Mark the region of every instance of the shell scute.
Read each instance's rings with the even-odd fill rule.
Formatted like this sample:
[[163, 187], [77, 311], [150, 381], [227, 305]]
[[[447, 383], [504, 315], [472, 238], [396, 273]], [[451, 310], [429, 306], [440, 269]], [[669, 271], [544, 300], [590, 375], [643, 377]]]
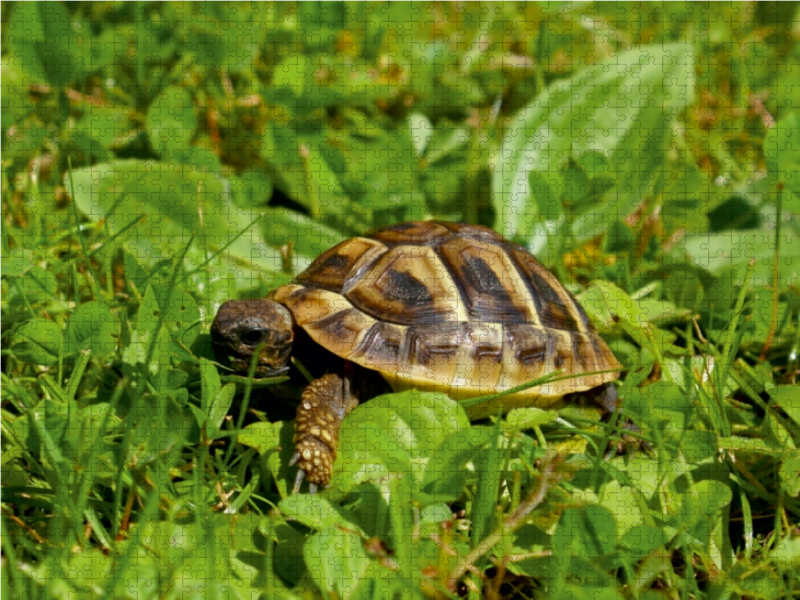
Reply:
[[386, 251], [386, 247], [378, 242], [363, 238], [353, 238], [335, 246], [318, 257], [298, 278], [298, 283], [311, 287], [319, 287], [341, 293], [346, 286], [348, 281], [357, 280], [362, 272], [379, 256]]
[[543, 327], [573, 331], [585, 331], [588, 325], [588, 321], [576, 302], [553, 274], [529, 253], [521, 249], [512, 247], [508, 250], [510, 255], [519, 266], [523, 276], [521, 280], [529, 287], [531, 300], [535, 306], [539, 321]]
[[367, 233], [370, 238], [380, 241], [390, 246], [402, 244], [429, 244], [448, 235], [450, 231], [443, 223], [435, 222], [405, 222], [387, 226]]
[[485, 322], [511, 322], [538, 323], [538, 317], [525, 285], [521, 280], [519, 273], [502, 246], [479, 241], [465, 236], [458, 236], [440, 245], [438, 251], [457, 284], [471, 320]]
[[375, 321], [357, 309], [350, 307], [335, 313], [319, 321], [314, 327], [318, 330], [322, 345], [336, 354], [341, 356], [349, 353], [356, 348], [367, 332], [374, 325]]
[[397, 246], [383, 254], [362, 277], [346, 288], [345, 293], [355, 306], [379, 320], [408, 325], [414, 324], [433, 325], [447, 321], [465, 320], [466, 315], [458, 314], [461, 303], [441, 260], [431, 247], [423, 246]]
[[378, 369], [390, 369], [398, 362], [405, 336], [404, 331], [393, 324], [382, 322], [375, 322], [366, 333], [352, 356], [356, 358], [363, 358], [367, 363]]

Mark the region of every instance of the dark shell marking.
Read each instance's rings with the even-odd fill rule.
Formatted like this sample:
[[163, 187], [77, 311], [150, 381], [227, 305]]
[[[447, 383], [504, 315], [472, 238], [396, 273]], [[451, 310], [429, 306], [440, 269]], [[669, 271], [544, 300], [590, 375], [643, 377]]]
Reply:
[[489, 228], [442, 222], [413, 222], [389, 226], [339, 244], [321, 255], [298, 277], [298, 284], [281, 287], [270, 296], [288, 307], [298, 323], [319, 344], [343, 358], [382, 373], [395, 387], [409, 385], [447, 390], [459, 397], [501, 391], [557, 370], [576, 378], [524, 392], [530, 397], [554, 398], [567, 393], [584, 390], [618, 378], [618, 373], [581, 376], [588, 371], [617, 369], [621, 366], [595, 331], [581, 306], [556, 277], [522, 247], [507, 241]]

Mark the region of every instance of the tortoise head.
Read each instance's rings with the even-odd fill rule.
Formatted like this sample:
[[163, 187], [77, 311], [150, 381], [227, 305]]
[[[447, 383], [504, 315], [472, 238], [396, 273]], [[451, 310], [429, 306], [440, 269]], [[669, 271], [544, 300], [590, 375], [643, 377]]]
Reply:
[[211, 334], [215, 355], [220, 362], [226, 363], [230, 359], [230, 366], [239, 373], [247, 374], [255, 352], [260, 349], [259, 355], [256, 359], [255, 372], [256, 377], [272, 377], [286, 374], [289, 368], [288, 363], [294, 337], [292, 316], [287, 308], [276, 302], [266, 299], [229, 301], [221, 306], [211, 326]]

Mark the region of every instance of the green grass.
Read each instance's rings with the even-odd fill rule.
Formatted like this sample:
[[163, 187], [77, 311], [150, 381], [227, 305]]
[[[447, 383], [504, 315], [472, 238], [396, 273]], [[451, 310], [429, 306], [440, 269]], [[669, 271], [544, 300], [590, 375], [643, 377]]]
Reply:
[[[800, 452], [800, 338], [797, 270], [798, 197], [797, 4], [515, 4], [236, 4], [51, 2], [2, 5], [2, 569], [4, 598], [384, 598], [388, 597], [776, 599], [800, 597]], [[626, 369], [618, 385], [625, 413], [652, 449], [606, 458], [606, 447], [624, 432], [589, 408], [519, 409], [502, 418], [470, 424], [462, 407], [443, 395], [413, 391], [376, 398], [347, 415], [331, 488], [317, 494], [293, 494], [292, 421], [272, 382], [237, 376], [215, 362], [207, 330], [221, 301], [262, 296], [291, 279], [333, 243], [387, 223], [425, 217], [484, 223], [532, 250], [577, 296]]]

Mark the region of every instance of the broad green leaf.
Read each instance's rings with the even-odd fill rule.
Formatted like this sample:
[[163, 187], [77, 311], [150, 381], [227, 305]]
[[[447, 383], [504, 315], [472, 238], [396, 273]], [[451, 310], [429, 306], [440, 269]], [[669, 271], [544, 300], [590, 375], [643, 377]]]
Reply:
[[163, 325], [172, 338], [178, 340], [186, 347], [190, 347], [200, 333], [199, 325], [200, 315], [199, 308], [193, 296], [182, 287], [170, 287], [159, 285], [154, 287], [159, 297], [159, 304], [163, 313]]
[[248, 425], [237, 436], [237, 440], [242, 444], [256, 449], [260, 454], [264, 454], [269, 451], [279, 448], [280, 444], [280, 432], [277, 424], [266, 422], [259, 422]]
[[671, 168], [669, 174], [670, 180], [663, 193], [662, 219], [668, 232], [673, 232], [684, 227], [691, 234], [701, 234], [708, 231], [708, 218], [705, 199], [710, 195], [711, 178], [702, 172], [693, 164], [681, 164]]
[[333, 43], [337, 32], [345, 25], [345, 5], [341, 3], [324, 4], [318, 3], [302, 3], [297, 6], [296, 26], [299, 37], [309, 56], [313, 57], [317, 53], [326, 53], [332, 51], [334, 47]]
[[506, 415], [505, 426], [508, 428], [521, 429], [519, 430], [545, 425], [554, 421], [558, 416], [556, 411], [548, 411], [533, 407], [514, 408]]
[[554, 548], [559, 556], [569, 555], [573, 557], [599, 558], [611, 554], [616, 547], [616, 523], [614, 514], [606, 507], [594, 505], [588, 505], [583, 507], [569, 508], [564, 512], [557, 527], [554, 542]]
[[[10, 299], [22, 299], [18, 297], [20, 291], [30, 304], [34, 304], [40, 302], [46, 302], [54, 300], [58, 289], [58, 283], [56, 278], [52, 271], [46, 269], [39, 265], [35, 265], [24, 273], [18, 281], [19, 287], [15, 284], [10, 287]], [[3, 275], [8, 275], [4, 265]]]
[[331, 168], [317, 147], [310, 141], [303, 141], [299, 147], [300, 156], [305, 171], [306, 185], [306, 205], [311, 212], [311, 216], [319, 220], [322, 214], [323, 203], [326, 207], [337, 203], [347, 196], [336, 174]]
[[188, 378], [188, 373], [182, 370], [166, 368], [159, 371], [154, 379], [154, 384], [158, 390], [174, 390], [183, 388]]
[[248, 228], [259, 215], [251, 210], [235, 206], [231, 200], [227, 181], [212, 173], [199, 171], [185, 165], [150, 161], [120, 160], [73, 171], [76, 204], [94, 221], [104, 220], [112, 235], [120, 231], [140, 217], [145, 216], [127, 231], [125, 246], [143, 255], [156, 257], [171, 256], [183, 250], [193, 235], [198, 236], [190, 250], [200, 259], [205, 256], [199, 249], [203, 247], [212, 253], [233, 242], [224, 255], [238, 267], [269, 274], [275, 265], [275, 261], [267, 259], [273, 254], [256, 236], [246, 235], [233, 240], [242, 231]]
[[144, 364], [147, 360], [149, 351], [151, 352], [149, 368], [153, 374], [170, 366], [170, 356], [169, 349], [170, 341], [169, 334], [163, 326], [163, 319], [159, 327], [159, 317], [161, 309], [152, 285], [148, 285], [137, 314], [135, 330], [132, 332], [130, 344], [123, 350], [123, 361], [129, 365]]
[[192, 167], [197, 171], [211, 173], [221, 176], [223, 168], [219, 155], [211, 150], [198, 147], [183, 147], [171, 151], [164, 157], [167, 161], [171, 160]]
[[187, 148], [191, 140], [196, 133], [197, 123], [197, 116], [189, 90], [183, 87], [171, 86], [164, 89], [154, 101], [148, 110], [147, 121], [147, 131], [153, 145], [165, 160], [181, 157], [180, 152]]
[[200, 373], [203, 405], [209, 413], [216, 397], [222, 388], [220, 377], [216, 367], [212, 361], [200, 357]]
[[[592, 563], [601, 562], [603, 558], [612, 555], [616, 547], [616, 519], [614, 513], [606, 507], [597, 505], [588, 505], [580, 507], [571, 507], [566, 509], [562, 515], [555, 532], [552, 546], [554, 554], [551, 560], [553, 566], [560, 565], [562, 577], [582, 577], [591, 567]], [[598, 568], [594, 568], [595, 584], [610, 584], [610, 579]]]
[[354, 598], [360, 585], [365, 581], [363, 577], [369, 563], [362, 539], [356, 534], [332, 528], [309, 536], [303, 547], [303, 556], [310, 576], [321, 590], [329, 590], [338, 598], [346, 599]]
[[556, 591], [550, 595], [551, 600], [623, 600], [624, 596], [616, 589], [612, 581], [607, 578], [601, 578], [595, 577], [591, 583], [584, 583], [580, 581], [585, 575], [586, 568], [578, 568], [573, 574], [574, 580], [568, 581], [562, 585], [554, 586]]
[[236, 204], [240, 206], [262, 206], [272, 198], [274, 187], [274, 179], [272, 175], [265, 170], [250, 170], [231, 177], [232, 195]]
[[470, 132], [468, 128], [464, 127], [440, 127], [432, 132], [429, 142], [426, 146], [426, 159], [429, 164], [433, 164], [452, 154], [468, 145], [470, 141]]
[[136, 327], [136, 331], [150, 340], [156, 335], [159, 324], [163, 324], [163, 319], [160, 319], [161, 309], [153, 286], [150, 285], [146, 288], [144, 296], [137, 312]]
[[[597, 500], [602, 506], [602, 511], [607, 511], [614, 515], [614, 525], [610, 533], [613, 541], [616, 535], [620, 535], [629, 530], [643, 524], [645, 517], [639, 504], [641, 491], [634, 488], [630, 483], [621, 481], [622, 477], [614, 479], [603, 485], [598, 494]], [[643, 487], [647, 484], [649, 473], [639, 480], [635, 475], [629, 480]], [[635, 469], [630, 470], [635, 473]]]
[[46, 83], [54, 85], [65, 85], [77, 81], [84, 73], [84, 58], [78, 51], [77, 38], [70, 22], [70, 17], [64, 5], [59, 3], [29, 3], [23, 2], [13, 6], [7, 31], [7, 39], [11, 54], [24, 71], [28, 80], [37, 83]]
[[333, 228], [317, 222], [305, 215], [282, 207], [269, 207], [261, 231], [266, 242], [278, 248], [291, 244], [291, 262], [294, 272], [301, 272], [320, 254], [345, 239], [342, 233]]
[[429, 143], [433, 135], [433, 126], [429, 119], [423, 113], [411, 113], [408, 118], [408, 125], [410, 129], [412, 140], [418, 157], [422, 157], [425, 153]]
[[[741, 285], [748, 263], [754, 259], [753, 280], [746, 283], [756, 288], [772, 285], [774, 280], [775, 260], [775, 231], [749, 230], [724, 233], [689, 236], [685, 238], [683, 244], [693, 263], [716, 276], [720, 276], [730, 269]], [[786, 242], [781, 244], [778, 269], [781, 289], [787, 288], [797, 281], [800, 271], [800, 244]]]
[[782, 540], [775, 545], [770, 553], [771, 557], [781, 563], [784, 568], [789, 569], [797, 569], [800, 565], [800, 537], [790, 533], [785, 536]]
[[796, 112], [790, 113], [767, 132], [764, 141], [764, 156], [771, 175], [781, 181], [791, 190], [796, 193], [800, 193], [800, 153], [797, 149], [796, 141], [800, 133], [800, 116]]
[[35, 319], [26, 323], [16, 332], [13, 350], [16, 357], [20, 360], [34, 364], [51, 365], [58, 362], [59, 350], [61, 342], [61, 328], [53, 321], [42, 319]]
[[314, 72], [319, 68], [314, 56], [300, 54], [291, 56], [275, 67], [273, 78], [273, 87], [278, 101], [296, 106], [298, 100], [311, 93], [314, 86]]
[[33, 251], [22, 248], [15, 248], [8, 251], [2, 258], [2, 275], [5, 277], [14, 278], [21, 277], [34, 266], [34, 256]]
[[2, 57], [0, 72], [2, 76], [3, 91], [2, 96], [2, 106], [0, 110], [0, 127], [4, 130], [16, 125], [21, 125], [22, 121], [32, 108], [31, 103], [27, 95], [26, 76], [22, 66], [14, 56], [8, 55]]
[[158, 460], [163, 461], [166, 466], [178, 459], [182, 444], [186, 441], [195, 442], [198, 429], [195, 417], [186, 402], [188, 395], [184, 389], [156, 394], [145, 393], [141, 396], [135, 410], [128, 415], [125, 422], [126, 426], [134, 428], [128, 460], [138, 461], [139, 465]]
[[474, 459], [479, 450], [487, 446], [493, 440], [493, 427], [474, 426], [467, 428], [462, 428], [452, 433], [439, 444], [430, 455], [436, 458], [430, 461], [425, 470], [422, 486], [426, 493], [434, 495], [440, 494], [446, 496], [460, 493], [463, 488], [467, 475], [466, 464]]
[[[662, 140], [669, 120], [692, 101], [694, 61], [691, 47], [684, 44], [642, 46], [577, 73], [569, 81], [559, 80], [544, 91], [518, 115], [508, 128], [493, 180], [494, 205], [498, 218], [496, 228], [507, 236], [528, 234], [539, 219], [556, 217], [563, 209], [559, 203], [548, 208], [548, 204], [564, 193], [562, 170], [575, 153], [594, 151], [610, 157], [620, 189], [607, 197], [601, 207], [594, 207], [585, 214], [591, 216], [591, 223], [575, 222], [586, 231], [575, 231], [585, 237], [594, 237], [605, 215], [626, 215], [641, 198], [643, 185], [653, 177], [664, 155]], [[538, 196], [533, 179], [544, 179], [547, 196]], [[636, 101], [630, 101], [630, 88], [636, 88]], [[636, 161], [629, 158], [631, 150], [639, 156]]]
[[76, 128], [70, 132], [69, 141], [64, 150], [71, 155], [74, 166], [78, 166], [107, 160], [113, 156], [105, 148], [96, 138], [92, 136], [90, 130]]
[[123, 262], [125, 269], [125, 277], [129, 284], [132, 284], [136, 291], [140, 296], [144, 294], [148, 284], [154, 281], [159, 281], [156, 273], [151, 274], [141, 265], [134, 254], [124, 251], [123, 254]]
[[326, 531], [332, 528], [358, 530], [358, 527], [342, 514], [341, 509], [335, 507], [323, 496], [315, 494], [296, 494], [281, 501], [278, 508], [288, 519], [298, 521], [308, 527], [319, 530]]
[[93, 357], [103, 357], [115, 352], [119, 328], [116, 316], [110, 310], [104, 301], [92, 301], [80, 305], [67, 322], [65, 346], [65, 355], [72, 355], [86, 349], [90, 349]]
[[119, 106], [108, 106], [88, 104], [83, 107], [83, 116], [75, 123], [75, 130], [80, 131], [98, 142], [103, 148], [110, 149], [114, 144], [116, 139], [134, 131], [136, 124], [129, 119], [130, 110]]
[[219, 428], [212, 422], [208, 414], [199, 407], [190, 403], [186, 407], [194, 419], [195, 428], [190, 429], [183, 437], [190, 443], [197, 443], [201, 441], [201, 437], [209, 440], [213, 440], [217, 439], [223, 435]]
[[775, 401], [787, 414], [796, 424], [800, 425], [800, 385], [780, 385], [773, 389], [771, 395]]
[[800, 494], [800, 477], [797, 476], [800, 471], [800, 452], [795, 450], [792, 457], [786, 459], [782, 462], [780, 470], [780, 476], [784, 490], [792, 497], [797, 498]]
[[[379, 480], [392, 472], [403, 472], [407, 473], [412, 471], [412, 460], [406, 448], [389, 434], [383, 426], [378, 424], [383, 422], [382, 418], [387, 415], [383, 412], [372, 415], [373, 419], [369, 419], [366, 423], [362, 420], [349, 422], [346, 418], [340, 431], [339, 442], [339, 450], [330, 486], [347, 492], [362, 482]], [[372, 421], [377, 417], [382, 420], [377, 422]], [[369, 402], [363, 406], [369, 406]]]
[[209, 412], [209, 418], [216, 428], [221, 428], [223, 422], [229, 411], [236, 393], [236, 384], [227, 384], [220, 390], [213, 400]]
[[678, 433], [681, 443], [682, 441], [681, 450], [686, 460], [689, 464], [701, 464], [718, 454], [720, 446], [717, 436], [714, 432], [701, 430], [690, 430]]
[[[645, 386], [638, 387], [623, 383], [620, 395], [624, 398], [626, 410], [630, 410], [640, 418], [646, 420], [651, 427], [660, 427], [663, 435], [682, 440], [689, 425], [696, 416], [696, 408], [692, 401], [682, 389], [674, 384], [661, 380]], [[697, 443], [702, 444], [702, 438], [697, 438]]]
[[624, 552], [625, 558], [632, 564], [636, 563], [653, 551], [665, 546], [669, 543], [669, 539], [662, 529], [649, 525], [638, 525], [627, 531], [620, 540], [619, 545], [621, 551]]
[[582, 297], [585, 306], [591, 306], [594, 302], [596, 307], [586, 309], [591, 314], [605, 314], [609, 313], [618, 317], [620, 326], [641, 345], [647, 347], [661, 361], [664, 353], [669, 352], [680, 356], [684, 351], [672, 344], [674, 336], [654, 325], [650, 320], [649, 315], [643, 312], [638, 302], [631, 299], [629, 295], [612, 283], [607, 281], [597, 281]]
[[371, 423], [377, 414], [388, 418], [384, 421], [386, 429], [393, 432], [393, 436], [411, 452], [412, 456], [423, 455], [440, 444], [442, 440], [454, 432], [470, 427], [469, 419], [459, 403], [454, 401], [444, 394], [410, 390], [405, 392], [385, 395], [374, 399], [362, 406], [365, 410], [352, 412], [348, 417], [356, 426], [358, 422]]
[[683, 496], [684, 503], [683, 514], [688, 515], [688, 532], [693, 535], [702, 543], [706, 542], [708, 534], [714, 526], [714, 516], [731, 502], [732, 494], [731, 488], [721, 481], [713, 480], [702, 480], [693, 485]]

